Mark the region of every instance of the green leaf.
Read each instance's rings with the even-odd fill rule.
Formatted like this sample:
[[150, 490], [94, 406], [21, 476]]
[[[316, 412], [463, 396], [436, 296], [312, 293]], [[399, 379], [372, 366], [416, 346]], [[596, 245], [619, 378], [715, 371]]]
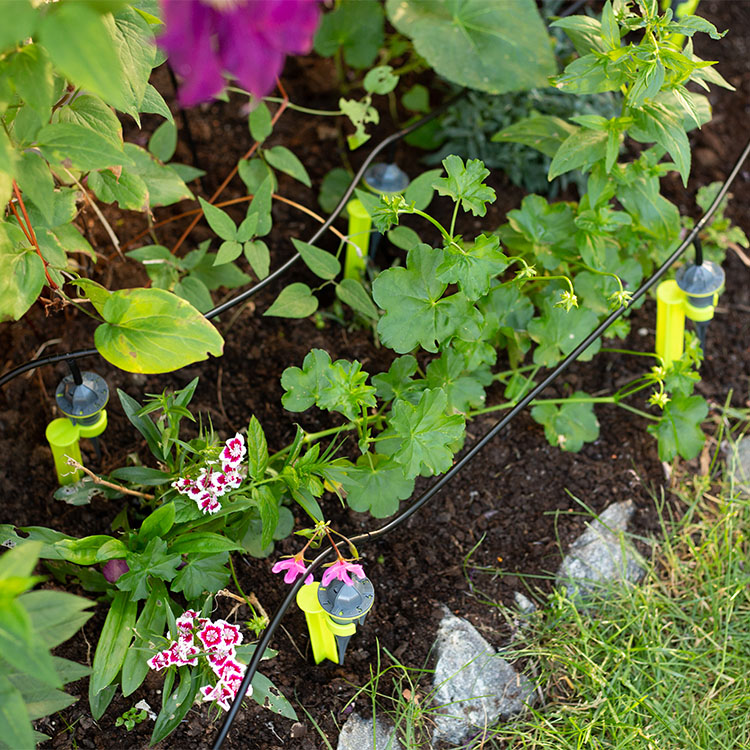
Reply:
[[384, 22], [382, 6], [375, 0], [343, 0], [334, 11], [324, 15], [314, 38], [314, 48], [317, 53], [325, 57], [333, 56], [339, 48], [343, 48], [343, 56], [347, 64], [359, 69], [369, 67], [373, 62], [384, 42]]
[[691, 155], [690, 146], [681, 115], [658, 101], [650, 104], [644, 105], [642, 109], [635, 113], [635, 126], [631, 129], [630, 134], [635, 140], [649, 142], [655, 141], [669, 153], [682, 177], [683, 185], [686, 187], [691, 165]]
[[547, 178], [549, 182], [558, 176], [574, 169], [585, 170], [595, 162], [605, 158], [608, 135], [606, 131], [581, 128], [567, 137], [557, 151], [550, 165]]
[[5, 12], [3, 23], [0, 27], [0, 52], [4, 52], [19, 43], [31, 37], [34, 33], [39, 17], [38, 13], [27, 0], [14, 0], [11, 12]]
[[165, 163], [169, 161], [175, 153], [177, 142], [177, 129], [174, 121], [165, 121], [154, 131], [149, 140], [148, 145], [148, 149], [156, 158]]
[[54, 91], [53, 68], [43, 47], [32, 43], [24, 46], [11, 57], [8, 63], [7, 71], [19, 96], [40, 115], [44, 122], [49, 118], [53, 101]]
[[[198, 279], [210, 290], [215, 290], [223, 286], [231, 289], [245, 284], [250, 281], [250, 277], [239, 269], [234, 263], [228, 263], [217, 266], [213, 264], [215, 257], [214, 253], [204, 253], [192, 267], [192, 276]], [[189, 266], [185, 262], [188, 258], [187, 254], [183, 260], [185, 267]]]
[[43, 641], [35, 636], [29, 615], [19, 601], [5, 600], [0, 610], [0, 648], [4, 659], [24, 674], [30, 674], [45, 683], [54, 687], [61, 687], [62, 683], [54, 668], [51, 656]]
[[173, 292], [178, 296], [188, 302], [200, 312], [204, 314], [213, 308], [213, 301], [210, 293], [204, 282], [195, 275], [190, 274], [174, 285]]
[[311, 180], [305, 168], [299, 159], [287, 148], [283, 146], [275, 146], [271, 148], [263, 150], [263, 154], [268, 163], [273, 167], [289, 175], [295, 179], [301, 182], [308, 187], [311, 187]]
[[173, 502], [168, 502], [154, 510], [154, 511], [145, 518], [138, 533], [139, 540], [146, 542], [156, 537], [162, 538], [166, 536], [174, 524], [175, 520], [175, 506]]
[[606, 50], [613, 50], [620, 47], [620, 33], [619, 26], [615, 17], [610, 0], [607, 0], [602, 11], [601, 26], [601, 37], [605, 44]]
[[570, 397], [571, 401], [560, 405], [542, 403], [533, 407], [531, 411], [532, 418], [538, 423], [544, 426], [545, 435], [550, 445], [557, 446], [565, 451], [576, 452], [580, 451], [584, 443], [596, 440], [599, 436], [599, 424], [594, 412], [594, 406], [592, 402], [574, 403], [575, 399], [589, 399], [588, 395], [581, 391], [577, 391]]
[[291, 720], [297, 720], [297, 715], [289, 701], [269, 679], [260, 673], [256, 672], [251, 682], [253, 689], [252, 697], [259, 705]]
[[452, 464], [453, 452], [450, 446], [463, 438], [465, 421], [463, 415], [446, 413], [447, 399], [445, 392], [439, 389], [424, 391], [416, 405], [403, 400], [394, 401], [389, 430], [400, 438], [400, 446], [393, 455], [393, 460], [402, 466], [406, 477], [411, 478], [419, 474], [428, 475], [438, 475], [448, 470]]
[[279, 520], [279, 503], [271, 488], [267, 485], [252, 488], [252, 496], [258, 508], [262, 526], [260, 543], [261, 547], [265, 547], [271, 544], [274, 538], [274, 533]]
[[479, 408], [485, 405], [485, 392], [484, 385], [489, 384], [492, 378], [482, 380], [479, 371], [467, 372], [465, 359], [464, 355], [453, 349], [446, 349], [440, 358], [432, 361], [426, 368], [426, 382], [428, 389], [442, 389], [447, 394], [447, 412], [452, 413], [466, 413], [471, 408]]
[[115, 594], [100, 635], [96, 651], [94, 655], [90, 685], [91, 694], [95, 696], [112, 683], [120, 670], [133, 636], [133, 628], [136, 618], [137, 605], [127, 592], [120, 591]]
[[319, 204], [325, 213], [331, 213], [339, 202], [344, 193], [351, 183], [352, 179], [350, 174], [344, 168], [336, 167], [328, 172], [324, 177], [321, 184], [318, 199]]
[[123, 111], [128, 110], [128, 98], [126, 84], [117, 51], [114, 45], [110, 29], [102, 16], [86, 4], [65, 2], [53, 4], [40, 20], [39, 39], [48, 52], [52, 61], [70, 81], [80, 88], [98, 95], [108, 103]]
[[256, 233], [259, 218], [257, 213], [253, 213], [246, 216], [246, 217], [241, 223], [237, 230], [236, 240], [241, 243], [244, 243], [251, 239]]
[[21, 156], [18, 172], [17, 181], [22, 192], [26, 198], [30, 198], [43, 216], [46, 224], [51, 225], [54, 220], [54, 196], [55, 184], [48, 165], [40, 155], [31, 151], [25, 151]]
[[223, 210], [207, 202], [201, 197], [198, 198], [205, 217], [212, 230], [221, 238], [225, 240], [235, 240], [237, 235], [237, 228], [234, 222], [228, 214]]
[[164, 458], [160, 447], [161, 435], [157, 427], [148, 415], [139, 415], [141, 406], [138, 402], [123, 391], [118, 388], [117, 394], [124, 413], [131, 423], [146, 440], [150, 451], [158, 458]]
[[407, 251], [421, 242], [419, 235], [415, 231], [408, 227], [404, 226], [397, 226], [392, 229], [388, 230], [387, 235], [388, 240], [397, 248]]
[[336, 294], [340, 300], [357, 312], [371, 320], [378, 320], [378, 312], [369, 295], [360, 282], [354, 279], [344, 279], [336, 285]]
[[200, 682], [198, 670], [193, 671], [188, 667], [179, 667], [180, 681], [178, 686], [164, 701], [162, 709], [157, 717], [149, 746], [152, 746], [160, 742], [179, 726], [192, 705], [198, 692]]
[[193, 194], [174, 170], [160, 163], [142, 148], [134, 144], [126, 143], [124, 147], [124, 152], [128, 158], [125, 163], [132, 161], [134, 165], [132, 171], [144, 181], [149, 191], [150, 207], [170, 205], [184, 199], [193, 199]]
[[442, 169], [435, 169], [426, 171], [410, 182], [404, 194], [405, 201], [410, 204], [413, 203], [416, 210], [424, 210], [431, 203], [434, 193], [434, 182], [442, 173]]
[[269, 174], [261, 183], [256, 190], [247, 212], [247, 217], [253, 214], [258, 214], [258, 221], [256, 229], [256, 235], [261, 237], [266, 235], [270, 232], [272, 225], [271, 207], [272, 203], [273, 176]]
[[216, 329], [191, 305], [175, 295], [163, 290], [153, 288], [119, 290], [110, 294], [101, 313], [106, 321], [95, 330], [95, 346], [106, 360], [126, 371], [147, 373], [168, 372], [207, 358], [208, 354], [220, 356], [223, 350], [223, 339]]
[[429, 90], [421, 84], [415, 84], [401, 96], [401, 104], [407, 109], [413, 112], [422, 113], [426, 113], [430, 111], [429, 100]]
[[255, 480], [259, 480], [263, 478], [268, 465], [269, 456], [266, 438], [263, 430], [257, 418], [253, 415], [250, 420], [247, 433], [247, 451], [248, 473]]
[[98, 97], [86, 94], [77, 97], [69, 104], [58, 109], [53, 116], [52, 122], [70, 123], [89, 128], [108, 140], [118, 149], [123, 148], [122, 126], [111, 108]]
[[304, 318], [315, 312], [318, 307], [318, 300], [312, 293], [309, 286], [303, 283], [295, 282], [284, 288], [269, 308], [264, 312], [264, 316], [273, 316], [289, 318]]
[[141, 113], [151, 113], [161, 115], [169, 121], [174, 122], [172, 114], [162, 96], [151, 84], [147, 84], [140, 106]]
[[[591, 311], [579, 308], [574, 308], [568, 311], [554, 305], [547, 299], [542, 317], [531, 320], [528, 326], [528, 333], [539, 345], [534, 351], [533, 359], [535, 364], [551, 367], [575, 349], [578, 345], [598, 324], [598, 316]], [[580, 361], [589, 361], [600, 348], [602, 340], [598, 339], [579, 356]]]
[[463, 247], [454, 242], [444, 248], [444, 259], [436, 270], [437, 276], [443, 282], [456, 283], [469, 300], [474, 301], [488, 293], [492, 280], [508, 267], [508, 259], [499, 249], [499, 239], [497, 235], [480, 234], [473, 243]]
[[272, 118], [269, 109], [262, 100], [250, 113], [248, 119], [249, 129], [253, 139], [261, 143], [270, 135], [273, 129]]
[[397, 398], [406, 399], [408, 394], [414, 391], [415, 383], [411, 377], [416, 373], [418, 365], [416, 358], [411, 355], [403, 355], [395, 359], [386, 373], [380, 373], [372, 377], [372, 381], [376, 388], [376, 395], [387, 402]]
[[237, 259], [243, 252], [243, 246], [240, 242], [232, 241], [224, 241], [221, 245], [214, 259], [214, 265], [216, 266], [231, 262]]
[[130, 592], [130, 598], [135, 602], [148, 596], [148, 577], [152, 576], [165, 581], [170, 581], [177, 575], [177, 571], [182, 562], [182, 557], [167, 550], [167, 543], [158, 537], [150, 539], [144, 551], [139, 553], [133, 552], [127, 554], [126, 561], [129, 567], [128, 571], [118, 578], [116, 585], [122, 591]]
[[437, 352], [439, 344], [458, 331], [475, 331], [475, 323], [470, 302], [460, 293], [441, 298], [448, 285], [437, 278], [437, 269], [443, 260], [443, 251], [421, 244], [408, 252], [406, 268], [391, 268], [381, 273], [373, 282], [373, 296], [375, 301], [386, 313], [378, 322], [378, 331], [384, 344], [399, 353], [408, 353], [418, 345], [431, 352]]
[[678, 395], [673, 397], [665, 406], [660, 421], [656, 424], [647, 426], [648, 432], [658, 439], [658, 453], [660, 461], [672, 461], [678, 453], [686, 460], [694, 458], [699, 454], [705, 441], [705, 436], [701, 428], [701, 422], [708, 416], [708, 405], [701, 395], [685, 396]]
[[347, 493], [346, 500], [349, 507], [358, 512], [368, 512], [375, 518], [385, 518], [397, 512], [400, 501], [410, 497], [414, 489], [414, 479], [405, 477], [403, 467], [390, 458], [379, 454], [367, 454], [359, 457], [355, 468], [348, 469], [342, 479], [342, 483]]
[[115, 683], [104, 688], [98, 693], [94, 694], [92, 691], [92, 682], [89, 680], [89, 689], [88, 693], [89, 703], [92, 717], [96, 722], [101, 718], [113, 700], [117, 687]]
[[230, 577], [230, 572], [226, 565], [229, 555], [228, 551], [208, 556], [191, 556], [185, 566], [181, 568], [170, 585], [170, 589], [175, 592], [182, 592], [189, 602], [202, 596], [205, 592], [214, 593], [225, 587]]
[[399, 76], [393, 74], [393, 68], [388, 65], [382, 65], [374, 67], [367, 73], [363, 81], [363, 86], [368, 93], [384, 95], [390, 93], [398, 84]]
[[25, 592], [18, 600], [28, 614], [37, 637], [44, 643], [47, 648], [54, 648], [70, 638], [92, 617], [93, 613], [84, 611], [95, 603], [84, 598], [66, 592], [47, 590]]
[[575, 15], [558, 19], [552, 23], [551, 27], [563, 29], [574, 45], [579, 55], [584, 56], [594, 51], [605, 53], [607, 50], [603, 42], [601, 23], [598, 19], [585, 15]]
[[108, 203], [117, 203], [121, 208], [126, 210], [147, 211], [149, 207], [149, 194], [146, 184], [141, 177], [125, 168], [123, 168], [119, 178], [109, 168], [96, 172], [91, 172], [88, 177], [88, 185], [99, 199]]
[[211, 532], [192, 532], [178, 537], [170, 548], [171, 553], [191, 555], [198, 554], [210, 555], [222, 552], [241, 550], [242, 547], [222, 534]]
[[304, 262], [313, 273], [320, 278], [328, 280], [332, 279], [341, 272], [341, 266], [339, 261], [334, 255], [307, 243], [301, 241], [296, 238], [291, 238], [294, 246]]
[[29, 718], [24, 699], [19, 690], [4, 676], [0, 676], [0, 733], [3, 742], [10, 748], [32, 748], [36, 747]]
[[348, 117], [355, 128], [355, 134], [347, 136], [348, 147], [352, 150], [354, 150], [365, 143], [370, 137], [366, 132], [366, 124], [379, 124], [379, 111], [371, 105], [370, 96], [368, 95], [361, 100], [348, 99], [342, 98], [339, 99], [339, 106], [344, 115]]
[[64, 167], [86, 171], [114, 166], [131, 164], [131, 160], [127, 154], [108, 139], [87, 127], [70, 122], [45, 125], [37, 134], [38, 145], [44, 157], [52, 164], [60, 164]]
[[494, 142], [503, 142], [520, 143], [531, 147], [550, 157], [554, 157], [564, 140], [578, 129], [575, 126], [555, 116], [538, 115], [523, 119], [493, 135], [491, 139]]
[[127, 112], [140, 124], [138, 113], [145, 94], [152, 68], [155, 61], [156, 51], [153, 34], [149, 24], [134, 8], [126, 6], [116, 12], [114, 16], [108, 15], [103, 18], [108, 29], [113, 47], [117, 55], [124, 82], [123, 92], [128, 106], [122, 110]]
[[282, 396], [282, 405], [288, 410], [294, 412], [304, 411], [316, 403], [322, 390], [328, 383], [328, 372], [331, 366], [331, 359], [326, 351], [319, 349], [312, 349], [305, 357], [302, 368], [294, 367], [286, 368], [282, 374], [281, 384], [286, 393]]
[[386, 11], [391, 22], [398, 31], [412, 39], [416, 50], [438, 74], [455, 83], [495, 94], [547, 86], [547, 77], [557, 72], [547, 32], [533, 0], [516, 0], [510, 12], [508, 6], [495, 0], [453, 0], [437, 3], [432, 0], [386, 0]]
[[460, 201], [464, 211], [471, 211], [474, 216], [484, 216], [486, 212], [486, 202], [494, 202], [496, 195], [493, 189], [483, 184], [484, 179], [490, 174], [480, 159], [467, 160], [465, 167], [463, 160], [458, 156], [452, 154], [445, 158], [442, 163], [449, 177], [435, 180], [433, 186], [441, 196], [449, 196], [456, 202]]
[[264, 241], [260, 240], [244, 243], [244, 255], [260, 281], [268, 276], [270, 267], [270, 253], [268, 247]]
[[163, 635], [166, 621], [166, 609], [169, 605], [166, 589], [161, 581], [153, 581], [152, 589], [135, 625], [135, 638], [128, 650], [123, 663], [121, 685], [123, 696], [126, 697], [134, 692], [141, 685], [149, 671], [147, 660], [153, 651], [150, 647], [151, 642], [158, 642], [158, 638]]
[[245, 184], [249, 194], [254, 195], [258, 190], [266, 178], [270, 178], [271, 182], [271, 193], [276, 187], [276, 181], [274, 173], [268, 165], [261, 159], [256, 157], [249, 160], [240, 160], [238, 164], [238, 173]]
[[40, 257], [31, 248], [20, 246], [24, 239], [20, 230], [6, 223], [0, 225], [0, 321], [11, 319], [17, 320], [21, 318], [38, 297], [45, 283], [44, 265]]

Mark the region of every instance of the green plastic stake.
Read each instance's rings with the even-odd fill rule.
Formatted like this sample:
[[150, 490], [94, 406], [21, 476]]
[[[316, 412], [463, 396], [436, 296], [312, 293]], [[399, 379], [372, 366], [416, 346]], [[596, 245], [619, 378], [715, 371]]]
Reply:
[[[316, 582], [304, 585], [299, 591], [296, 600], [299, 607], [304, 611], [307, 624], [310, 635], [315, 663], [319, 664], [326, 658], [338, 664], [338, 650], [334, 632], [329, 628], [330, 620], [318, 600], [318, 591], [320, 584]], [[355, 632], [355, 624], [348, 625], [351, 630], [350, 635]]]
[[80, 437], [92, 438], [101, 434], [107, 426], [107, 415], [106, 410], [102, 410], [93, 424], [87, 425], [75, 424], [66, 417], [54, 419], [46, 428], [46, 438], [51, 447], [55, 468], [60, 485], [72, 484], [80, 480], [82, 472], [67, 463], [69, 457], [81, 464], [83, 463], [79, 443]]
[[673, 279], [660, 283], [657, 289], [657, 306], [656, 353], [663, 359], [665, 367], [682, 356], [683, 350], [685, 319], [685, 306], [686, 296]]
[[372, 221], [362, 202], [358, 199], [352, 199], [347, 204], [347, 210], [349, 218], [348, 235], [349, 240], [347, 244], [344, 268], [344, 278], [360, 280], [364, 274], [368, 252]]

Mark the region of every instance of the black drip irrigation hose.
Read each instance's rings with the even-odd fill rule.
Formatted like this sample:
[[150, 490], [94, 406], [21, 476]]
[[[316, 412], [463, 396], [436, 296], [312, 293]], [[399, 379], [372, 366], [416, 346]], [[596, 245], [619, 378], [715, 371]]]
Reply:
[[[441, 114], [458, 101], [468, 92], [464, 89], [425, 116], [387, 137], [372, 150], [356, 174], [337, 205], [326, 220], [307, 242], [312, 245], [331, 225], [342, 211], [371, 162], [381, 151], [396, 141], [414, 131]], [[296, 252], [292, 257], [267, 277], [245, 291], [207, 312], [204, 317], [209, 320], [245, 301], [279, 278], [302, 257]], [[98, 349], [90, 348], [45, 357], [30, 361], [8, 372], [0, 378], [0, 388], [25, 372], [41, 366], [66, 361], [69, 365], [74, 360], [99, 354]]]
[[[605, 332], [608, 327], [625, 313], [628, 307], [620, 307], [599, 324], [544, 380], [533, 389], [486, 433], [459, 461], [404, 511], [382, 527], [353, 537], [349, 540], [355, 544], [372, 541], [381, 538], [400, 526], [419, 510], [468, 465], [479, 452], [517, 415], [561, 374], [595, 341]], [[329, 547], [312, 562], [304, 573], [292, 586], [287, 595], [270, 620], [257, 645], [248, 666], [242, 683], [219, 731], [211, 750], [220, 750], [242, 703], [243, 698], [257, 670], [262, 657], [286, 612], [292, 604], [308, 575], [313, 574], [332, 553], [334, 548]], [[630, 304], [634, 303], [656, 284], [696, 239], [698, 234], [714, 214], [750, 153], [750, 144], [749, 140], [712, 203], [701, 218], [680, 244], [654, 274], [633, 293]], [[347, 544], [341, 541], [338, 546]]]

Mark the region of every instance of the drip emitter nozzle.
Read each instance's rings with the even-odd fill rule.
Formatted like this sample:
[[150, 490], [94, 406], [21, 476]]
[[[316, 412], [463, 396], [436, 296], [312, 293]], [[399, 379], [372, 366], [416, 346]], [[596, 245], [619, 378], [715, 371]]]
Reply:
[[314, 659], [316, 664], [326, 659], [342, 665], [350, 638], [356, 631], [356, 624], [362, 625], [374, 602], [374, 588], [369, 578], [360, 579], [352, 575], [353, 585], [348, 585], [337, 579], [325, 587], [315, 582], [302, 586], [297, 595], [297, 604], [304, 611], [312, 645]]
[[46, 436], [51, 448], [59, 483], [62, 485], [74, 483], [81, 478], [81, 472], [72, 468], [67, 462], [68, 456], [82, 464], [79, 441], [83, 437], [90, 438], [99, 458], [100, 452], [97, 436], [103, 432], [107, 425], [107, 414], [104, 408], [109, 398], [109, 389], [105, 380], [94, 372], [80, 372], [77, 367], [71, 367], [72, 372], [61, 380], [56, 390], [55, 396], [57, 405], [64, 417], [53, 420], [46, 428]]
[[657, 287], [657, 314], [656, 353], [662, 357], [666, 366], [683, 355], [684, 327], [685, 316], [694, 321], [701, 346], [705, 353], [705, 341], [708, 324], [713, 317], [718, 297], [724, 286], [725, 274], [719, 265], [710, 261], [703, 261], [702, 263], [687, 264], [678, 271], [675, 280], [664, 281]]
[[[349, 217], [349, 227], [348, 234], [351, 241], [356, 247], [351, 244], [347, 245], [344, 274], [345, 278], [360, 279], [364, 271], [367, 256], [374, 253], [382, 235], [376, 232], [371, 238], [372, 220], [363, 203], [355, 198], [346, 203]], [[406, 173], [393, 163], [379, 163], [371, 166], [363, 175], [363, 183], [368, 190], [378, 195], [391, 195], [403, 193], [408, 186], [410, 181]]]

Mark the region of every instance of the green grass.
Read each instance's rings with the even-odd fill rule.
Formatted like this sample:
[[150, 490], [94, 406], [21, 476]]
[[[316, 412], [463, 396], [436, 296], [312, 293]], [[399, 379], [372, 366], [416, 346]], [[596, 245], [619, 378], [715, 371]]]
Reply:
[[[531, 676], [535, 673], [545, 698], [514, 723], [487, 729], [464, 747], [500, 750], [736, 750], [750, 746], [750, 498], [729, 483], [713, 490], [707, 478], [692, 478], [681, 495], [688, 508], [680, 522], [664, 522], [662, 538], [654, 545], [651, 564], [642, 584], [632, 587], [618, 586], [596, 595], [581, 614], [563, 593], [553, 593], [541, 609], [530, 617], [524, 634], [504, 656]], [[431, 731], [431, 670], [408, 668], [386, 653], [388, 666], [375, 665], [372, 679], [358, 692], [367, 694], [373, 711], [395, 723], [406, 748], [423, 748]]]

